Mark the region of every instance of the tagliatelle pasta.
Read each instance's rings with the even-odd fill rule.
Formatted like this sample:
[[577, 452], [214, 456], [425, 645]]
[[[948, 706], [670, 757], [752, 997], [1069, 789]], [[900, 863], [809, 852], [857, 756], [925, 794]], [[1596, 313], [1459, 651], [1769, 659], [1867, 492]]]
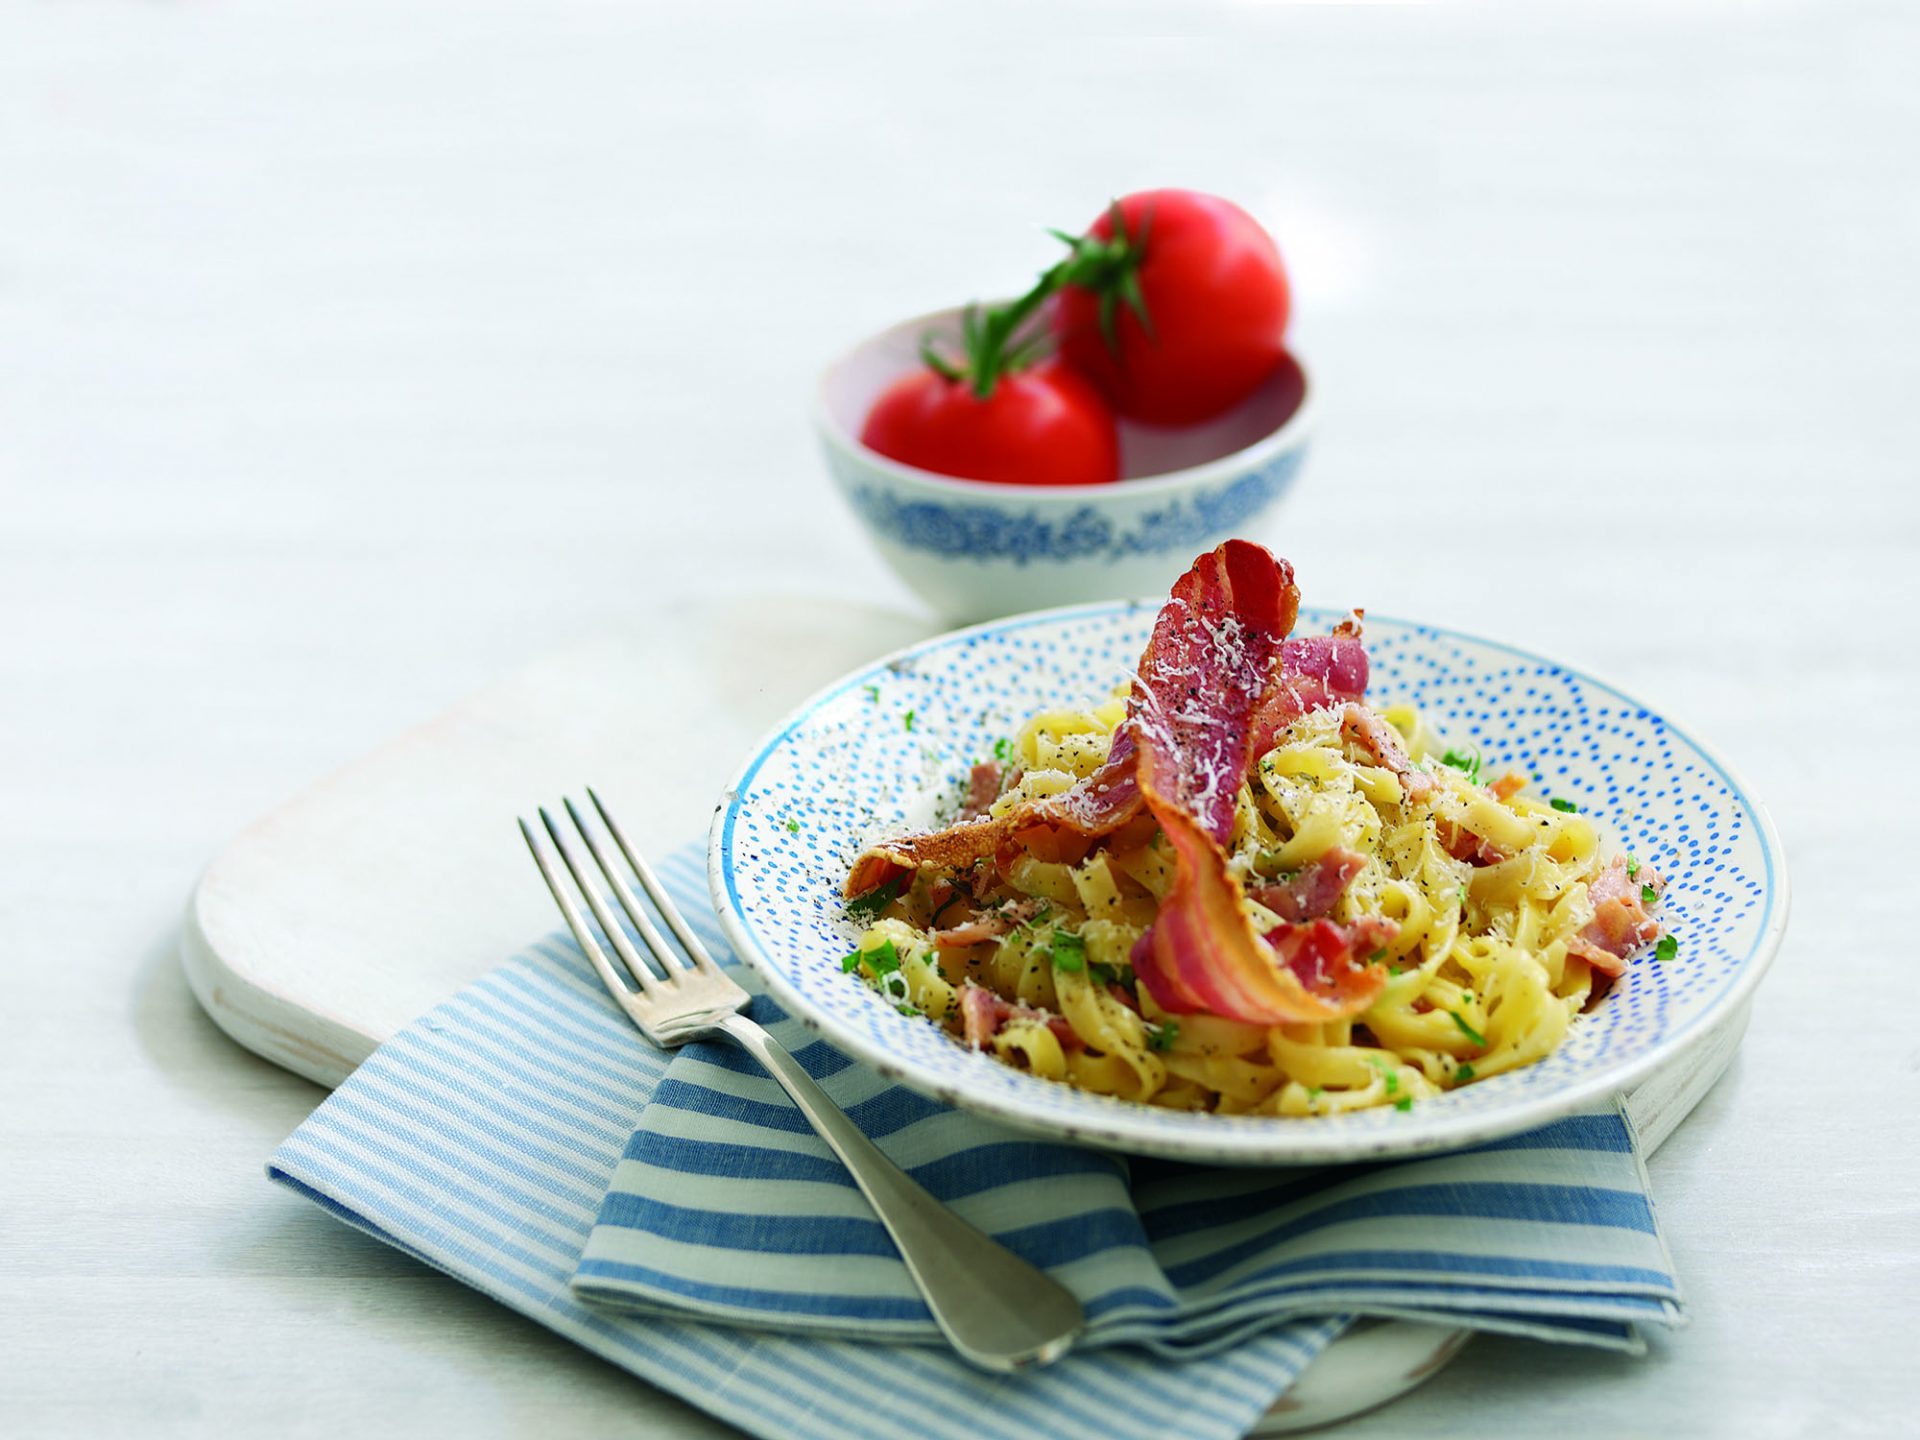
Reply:
[[[1331, 660], [1312, 687], [1313, 649], [1244, 648], [1251, 582], [1283, 563], [1250, 546], [1201, 560], [1170, 603], [1132, 689], [1087, 709], [1052, 709], [1031, 718], [995, 763], [975, 768], [973, 816], [947, 833], [875, 847], [855, 870], [869, 881], [849, 903], [871, 921], [845, 965], [901, 1005], [1005, 1063], [1083, 1089], [1174, 1108], [1298, 1116], [1398, 1105], [1541, 1060], [1561, 1043], [1576, 1017], [1660, 930], [1648, 914], [1663, 884], [1650, 868], [1607, 850], [1595, 825], [1566, 802], [1534, 798], [1514, 775], [1482, 785], [1478, 758], [1447, 752], [1412, 707], [1364, 704], [1364, 655], [1345, 677]], [[1249, 653], [1239, 710], [1176, 666], [1236, 662]], [[1201, 786], [1181, 771], [1180, 733], [1215, 754]], [[1186, 733], [1155, 718], [1170, 697], [1191, 707]], [[1103, 810], [1098, 826], [1061, 821], [1089, 798]], [[1332, 640], [1359, 647], [1358, 619]], [[1144, 801], [1116, 787], [1137, 781]]]

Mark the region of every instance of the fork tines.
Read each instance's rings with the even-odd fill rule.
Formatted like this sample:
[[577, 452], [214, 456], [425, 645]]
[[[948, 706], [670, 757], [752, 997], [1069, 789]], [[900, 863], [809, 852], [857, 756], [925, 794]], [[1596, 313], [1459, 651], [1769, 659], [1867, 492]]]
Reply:
[[[647, 862], [631, 844], [591, 786], [586, 792], [608, 835], [681, 946], [678, 951], [669, 943], [632, 891], [595, 832], [569, 797], [562, 801], [574, 827], [655, 964], [650, 966], [633, 944], [580, 863], [562, 828], [544, 806], [538, 811], [542, 824], [595, 920], [643, 994], [652, 996], [690, 970], [718, 976], [718, 966], [685, 922]], [[630, 993], [628, 985], [618, 978], [532, 827], [522, 818], [519, 826], [536, 863], [577, 942], [604, 982], [617, 993]]]

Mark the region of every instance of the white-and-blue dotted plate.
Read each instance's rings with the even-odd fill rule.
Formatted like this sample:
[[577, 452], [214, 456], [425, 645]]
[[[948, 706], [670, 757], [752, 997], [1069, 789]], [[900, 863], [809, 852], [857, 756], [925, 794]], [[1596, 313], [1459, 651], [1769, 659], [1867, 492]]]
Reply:
[[[1671, 878], [1660, 916], [1678, 940], [1678, 955], [1662, 963], [1645, 952], [1594, 1011], [1579, 1018], [1560, 1049], [1540, 1063], [1413, 1104], [1332, 1117], [1278, 1118], [1181, 1113], [1080, 1092], [972, 1053], [926, 1020], [904, 1015], [840, 966], [861, 927], [847, 916], [840, 893], [851, 860], [869, 840], [925, 826], [956, 807], [968, 768], [1035, 710], [1096, 701], [1132, 672], [1158, 608], [1147, 604], [1102, 604], [1018, 616], [936, 638], [847, 676], [800, 707], [749, 758], [715, 816], [708, 867], [715, 905], [736, 951], [761, 974], [772, 997], [837, 1046], [914, 1089], [1031, 1131], [1118, 1149], [1223, 1164], [1327, 1163], [1450, 1148], [1528, 1129], [1630, 1087], [1741, 1010], [1778, 947], [1787, 919], [1787, 882], [1779, 840], [1763, 807], [1699, 740], [1609, 684], [1537, 655], [1435, 628], [1368, 616], [1373, 702], [1412, 701], [1453, 742], [1478, 744], [1492, 774], [1509, 768], [1541, 777], [1538, 788], [1578, 803], [1619, 842]], [[1297, 634], [1327, 630], [1337, 615], [1303, 610]]]

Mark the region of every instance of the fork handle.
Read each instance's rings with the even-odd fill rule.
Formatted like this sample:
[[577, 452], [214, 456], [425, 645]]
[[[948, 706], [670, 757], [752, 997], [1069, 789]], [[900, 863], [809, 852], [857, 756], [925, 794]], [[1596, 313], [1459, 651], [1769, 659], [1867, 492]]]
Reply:
[[1052, 1362], [1066, 1353], [1086, 1323], [1081, 1305], [1068, 1289], [957, 1215], [904, 1172], [864, 1134], [773, 1036], [747, 1016], [734, 1014], [715, 1027], [749, 1052], [778, 1082], [849, 1171], [892, 1238], [940, 1329], [961, 1356], [981, 1368], [1001, 1372]]

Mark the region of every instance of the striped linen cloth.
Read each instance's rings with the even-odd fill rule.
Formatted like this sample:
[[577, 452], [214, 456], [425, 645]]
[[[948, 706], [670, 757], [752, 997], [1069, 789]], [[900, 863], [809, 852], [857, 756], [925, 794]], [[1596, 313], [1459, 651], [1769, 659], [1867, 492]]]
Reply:
[[[1476, 1151], [1395, 1165], [1322, 1171], [1217, 1171], [1113, 1157], [1027, 1138], [921, 1099], [839, 1056], [757, 995], [753, 1009], [878, 1141], [931, 1189], [1077, 1291], [1093, 1322], [1082, 1348], [1049, 1369], [997, 1377], [974, 1371], [945, 1349], [892, 1248], [851, 1182], [772, 1082], [728, 1046], [695, 1045], [665, 1056], [632, 1030], [568, 939], [531, 948], [408, 1027], [361, 1066], [269, 1160], [268, 1174], [343, 1220], [430, 1263], [713, 1414], [764, 1436], [1022, 1437], [1072, 1421], [1113, 1437], [1241, 1436], [1356, 1313], [1409, 1316], [1633, 1350], [1636, 1322], [1674, 1323], [1679, 1299], [1627, 1122], [1611, 1109]], [[705, 903], [701, 851], [690, 847], [662, 867], [667, 886], [718, 959], [732, 960]]]

